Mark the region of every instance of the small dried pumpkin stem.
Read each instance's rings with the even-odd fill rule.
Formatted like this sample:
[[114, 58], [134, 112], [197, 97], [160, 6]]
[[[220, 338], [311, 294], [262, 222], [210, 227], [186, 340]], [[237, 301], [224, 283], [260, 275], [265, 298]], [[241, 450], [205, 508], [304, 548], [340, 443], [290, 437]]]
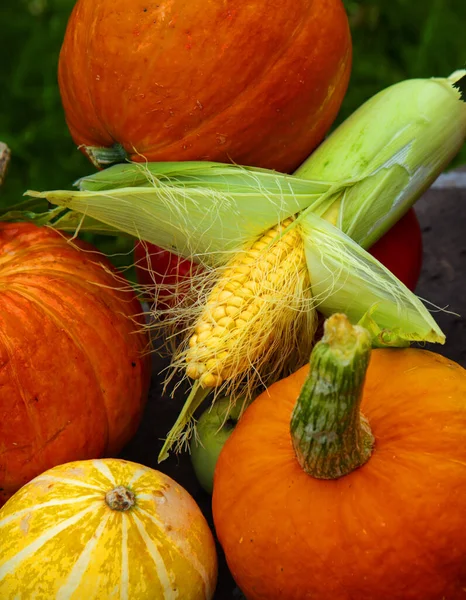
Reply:
[[118, 486], [107, 493], [105, 499], [108, 506], [113, 510], [123, 512], [129, 510], [135, 506], [136, 502], [135, 494], [130, 490], [124, 486]]
[[351, 472], [365, 463], [371, 456], [374, 440], [368, 422], [360, 412], [360, 406], [363, 386], [371, 349], [371, 341], [369, 333], [361, 326], [352, 326], [345, 315], [335, 314], [325, 322], [323, 339], [316, 344], [311, 355], [310, 371], [293, 411], [291, 422], [291, 437], [298, 461], [304, 470], [314, 477], [322, 479], [335, 479]]
[[129, 158], [127, 153], [121, 144], [116, 143], [109, 147], [82, 146], [86, 154], [93, 164], [98, 168], [104, 168], [114, 164], [125, 162]]

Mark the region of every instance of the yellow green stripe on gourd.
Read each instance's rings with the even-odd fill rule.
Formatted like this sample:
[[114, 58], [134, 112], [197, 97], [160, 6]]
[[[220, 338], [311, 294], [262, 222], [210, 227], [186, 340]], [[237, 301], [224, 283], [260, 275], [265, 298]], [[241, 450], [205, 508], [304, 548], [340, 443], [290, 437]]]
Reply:
[[88, 599], [143, 600], [164, 599], [209, 600], [213, 597], [217, 574], [217, 561], [214, 541], [205, 519], [191, 496], [168, 476], [138, 464], [115, 459], [73, 462], [53, 468], [30, 482], [9, 500], [0, 511], [0, 599], [7, 600], [33, 598], [37, 600], [79, 600]]

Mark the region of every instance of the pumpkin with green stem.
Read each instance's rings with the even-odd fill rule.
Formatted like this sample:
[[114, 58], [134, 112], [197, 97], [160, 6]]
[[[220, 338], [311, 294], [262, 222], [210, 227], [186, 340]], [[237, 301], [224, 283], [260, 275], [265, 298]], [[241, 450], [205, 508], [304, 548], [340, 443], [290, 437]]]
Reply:
[[429, 351], [414, 349], [370, 349], [370, 338], [365, 328], [351, 326], [346, 317], [337, 313], [327, 320], [323, 339], [313, 349], [309, 366], [276, 383], [254, 401], [242, 417], [220, 454], [214, 477], [213, 508], [215, 527], [233, 576], [249, 600], [318, 598], [322, 600], [458, 600], [465, 597], [466, 575], [464, 526], [466, 511], [466, 371], [454, 362]]

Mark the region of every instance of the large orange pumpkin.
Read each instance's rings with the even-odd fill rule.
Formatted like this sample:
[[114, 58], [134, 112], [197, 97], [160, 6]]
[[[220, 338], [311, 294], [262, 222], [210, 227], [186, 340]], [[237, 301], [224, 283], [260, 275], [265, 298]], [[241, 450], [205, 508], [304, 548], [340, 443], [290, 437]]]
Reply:
[[342, 315], [335, 315], [327, 322], [324, 340], [315, 346], [310, 365], [272, 386], [249, 406], [221, 451], [214, 477], [213, 506], [215, 527], [233, 576], [249, 600], [311, 600], [459, 600], [466, 597], [466, 538], [464, 534], [466, 514], [466, 371], [455, 363], [430, 351], [411, 349], [374, 349], [365, 378], [370, 342], [366, 331], [352, 328]]
[[[150, 363], [147, 354], [148, 339], [142, 328], [141, 307], [133, 293], [118, 280], [104, 257], [80, 242], [70, 243], [54, 230], [25, 223], [0, 223], [0, 505], [21, 486], [46, 469], [63, 462], [116, 454], [136, 431], [147, 396], [150, 374]], [[74, 247], [77, 243], [86, 251]]]
[[27, 599], [83, 600], [87, 598], [102, 600], [210, 600], [214, 592], [217, 574], [217, 561], [214, 540], [204, 517], [192, 497], [179, 485], [168, 476], [138, 464], [120, 460], [109, 459], [75, 462], [55, 467], [31, 481], [12, 497], [0, 511], [0, 596], [2, 600]]
[[[78, 0], [69, 21], [59, 61], [59, 84], [68, 125], [74, 140], [79, 146], [115, 148], [117, 158], [120, 145], [131, 160], [212, 160], [267, 167], [286, 172], [294, 170], [311, 152], [323, 138], [336, 116], [348, 84], [351, 59], [351, 42], [347, 18], [341, 0], [244, 0], [234, 3], [215, 0], [162, 0], [156, 3], [142, 0]], [[95, 162], [105, 163], [106, 158], [94, 153]]]

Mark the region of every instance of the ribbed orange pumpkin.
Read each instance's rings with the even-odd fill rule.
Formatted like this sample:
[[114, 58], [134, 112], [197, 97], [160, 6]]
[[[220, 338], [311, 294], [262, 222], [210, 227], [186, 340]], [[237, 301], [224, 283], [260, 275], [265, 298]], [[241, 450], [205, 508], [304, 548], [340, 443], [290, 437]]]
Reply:
[[[117, 280], [107, 260], [82, 242], [70, 243], [54, 230], [24, 223], [0, 223], [0, 505], [25, 483], [48, 468], [63, 462], [116, 454], [136, 432], [147, 396], [150, 374], [150, 363], [147, 354], [148, 338], [142, 329], [141, 306], [132, 291]], [[73, 246], [77, 243], [86, 251], [82, 251]]]
[[[273, 168], [286, 172], [293, 170], [305, 159], [323, 138], [336, 116], [348, 84], [351, 59], [351, 42], [347, 18], [341, 0], [244, 0], [234, 3], [215, 0], [162, 0], [156, 3], [141, 0], [78, 0], [69, 21], [59, 61], [59, 84], [68, 125], [76, 145], [91, 147], [123, 147], [130, 160], [141, 160], [142, 156], [149, 161], [206, 159]], [[94, 153], [96, 163], [106, 161]]]
[[75, 462], [53, 468], [24, 486], [0, 511], [0, 597], [4, 600], [26, 599], [49, 600], [112, 600], [210, 600], [214, 592], [217, 574], [217, 561], [214, 540], [204, 517], [192, 497], [179, 485], [168, 476], [138, 464], [121, 460], [109, 459]]
[[326, 324], [324, 339], [314, 347], [310, 369], [306, 367], [272, 386], [249, 406], [220, 453], [214, 477], [213, 506], [215, 527], [233, 576], [249, 600], [441, 600], [464, 600], [466, 596], [466, 539], [464, 532], [466, 513], [466, 370], [442, 356], [422, 349], [374, 349], [366, 375], [370, 341], [367, 332], [347, 330], [348, 321], [339, 322], [341, 315], [333, 315]]

